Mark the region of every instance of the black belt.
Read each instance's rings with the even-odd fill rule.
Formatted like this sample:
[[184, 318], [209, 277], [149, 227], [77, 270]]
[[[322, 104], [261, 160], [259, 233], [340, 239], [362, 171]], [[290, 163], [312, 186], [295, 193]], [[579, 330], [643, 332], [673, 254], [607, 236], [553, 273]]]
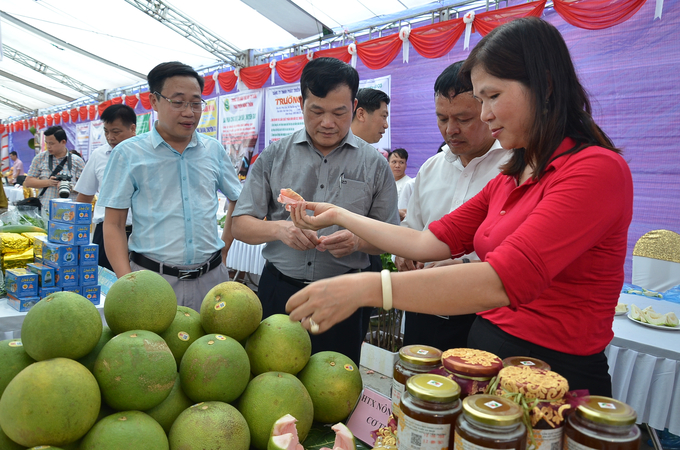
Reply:
[[[284, 281], [292, 285], [301, 288], [305, 288], [308, 284], [314, 282], [310, 280], [296, 279], [288, 276], [279, 271], [273, 264], [267, 261], [264, 267], [271, 272], [278, 280]], [[357, 273], [361, 272], [361, 269], [351, 269], [345, 274]]]
[[[207, 262], [200, 266], [192, 269], [182, 269], [174, 266], [163, 264], [163, 274], [166, 275], [175, 276], [181, 280], [196, 279], [207, 273], [220, 265], [222, 261], [221, 250], [217, 250]], [[155, 272], [160, 273], [161, 264], [133, 251], [134, 252], [130, 252], [130, 260], [147, 269]]]

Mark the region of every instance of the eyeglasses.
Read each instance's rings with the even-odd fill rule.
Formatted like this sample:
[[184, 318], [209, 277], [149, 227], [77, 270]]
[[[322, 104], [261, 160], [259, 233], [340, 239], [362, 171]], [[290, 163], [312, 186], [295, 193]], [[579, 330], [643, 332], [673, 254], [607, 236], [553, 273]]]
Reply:
[[184, 111], [188, 105], [192, 112], [203, 112], [206, 106], [206, 101], [202, 100], [198, 102], [190, 102], [173, 100], [164, 96], [158, 92], [154, 92], [154, 94], [159, 96], [168, 101], [173, 109], [180, 111]]

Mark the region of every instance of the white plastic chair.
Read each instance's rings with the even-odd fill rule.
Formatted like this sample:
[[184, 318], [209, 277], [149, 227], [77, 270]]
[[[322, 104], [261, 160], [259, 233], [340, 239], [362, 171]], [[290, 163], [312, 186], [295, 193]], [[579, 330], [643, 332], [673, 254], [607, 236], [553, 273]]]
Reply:
[[649, 290], [663, 292], [672, 287], [680, 284], [680, 234], [667, 230], [653, 230], [640, 237], [635, 246], [633, 252], [632, 283]]

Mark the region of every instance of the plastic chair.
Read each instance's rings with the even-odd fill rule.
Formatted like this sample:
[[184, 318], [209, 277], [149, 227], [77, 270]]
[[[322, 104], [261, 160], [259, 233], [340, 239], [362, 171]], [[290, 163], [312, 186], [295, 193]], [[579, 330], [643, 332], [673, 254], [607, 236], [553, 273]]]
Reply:
[[649, 290], [663, 292], [674, 286], [680, 284], [680, 234], [667, 230], [653, 230], [640, 237], [635, 246], [633, 252], [632, 283]]

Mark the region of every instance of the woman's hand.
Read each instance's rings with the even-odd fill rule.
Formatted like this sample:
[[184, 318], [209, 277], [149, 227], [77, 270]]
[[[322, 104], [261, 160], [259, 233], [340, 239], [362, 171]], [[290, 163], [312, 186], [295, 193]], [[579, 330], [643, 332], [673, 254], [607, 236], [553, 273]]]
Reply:
[[[306, 202], [300, 202], [291, 206], [290, 215], [293, 222], [299, 229], [317, 230], [336, 225], [339, 215], [343, 209], [337, 206], [328, 203]], [[306, 210], [310, 210], [314, 211], [314, 216], [307, 215]]]

